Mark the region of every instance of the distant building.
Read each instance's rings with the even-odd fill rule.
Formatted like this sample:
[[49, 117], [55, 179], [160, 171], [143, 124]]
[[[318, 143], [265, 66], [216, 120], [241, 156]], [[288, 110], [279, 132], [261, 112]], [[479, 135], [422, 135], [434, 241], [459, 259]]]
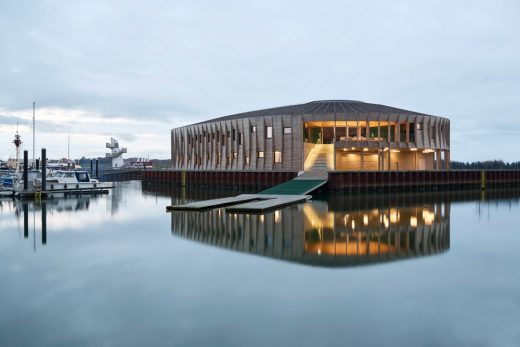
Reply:
[[152, 169], [153, 167], [153, 163], [151, 160], [144, 158], [132, 158], [125, 160], [125, 161], [129, 167], [133, 168], [146, 169]]
[[171, 130], [171, 143], [172, 167], [178, 170], [235, 171], [382, 171], [411, 170], [448, 170], [450, 158], [450, 121], [444, 118], [382, 105], [346, 100], [326, 100], [236, 114], [178, 128]]
[[107, 159], [111, 159], [111, 167], [114, 168], [119, 168], [124, 166], [124, 161], [122, 155], [127, 152], [127, 148], [120, 148], [117, 140], [113, 138], [110, 138], [110, 142], [106, 144], [106, 148], [110, 149], [111, 151], [110, 153], [106, 153], [106, 157]]
[[96, 159], [97, 160], [98, 166], [98, 171], [103, 171], [113, 169], [121, 168], [125, 166], [124, 163], [123, 154], [127, 153], [127, 148], [120, 148], [118, 141], [114, 138], [110, 138], [110, 142], [106, 142], [106, 148], [110, 149], [110, 153], [105, 153], [105, 157], [91, 158], [81, 158], [78, 162], [82, 169], [89, 170], [92, 164], [92, 170], [95, 170]]

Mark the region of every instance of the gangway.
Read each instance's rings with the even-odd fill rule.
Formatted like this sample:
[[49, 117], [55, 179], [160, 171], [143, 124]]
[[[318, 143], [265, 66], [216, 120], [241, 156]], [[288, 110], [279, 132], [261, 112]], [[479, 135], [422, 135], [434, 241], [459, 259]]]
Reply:
[[306, 195], [319, 188], [326, 184], [328, 180], [328, 176], [326, 171], [321, 172], [306, 172], [300, 175], [293, 179], [276, 186], [270, 188], [260, 192], [257, 194], [282, 195]]

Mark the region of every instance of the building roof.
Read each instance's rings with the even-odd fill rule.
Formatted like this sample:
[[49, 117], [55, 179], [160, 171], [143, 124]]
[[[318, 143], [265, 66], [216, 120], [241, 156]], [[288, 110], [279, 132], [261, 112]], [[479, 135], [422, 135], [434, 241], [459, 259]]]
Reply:
[[368, 103], [352, 100], [322, 100], [307, 103], [271, 108], [235, 114], [212, 119], [198, 123], [198, 124], [210, 122], [245, 118], [249, 118], [280, 115], [324, 114], [345, 113], [395, 113], [405, 115], [422, 115], [431, 116], [426, 114], [397, 108], [379, 104]]

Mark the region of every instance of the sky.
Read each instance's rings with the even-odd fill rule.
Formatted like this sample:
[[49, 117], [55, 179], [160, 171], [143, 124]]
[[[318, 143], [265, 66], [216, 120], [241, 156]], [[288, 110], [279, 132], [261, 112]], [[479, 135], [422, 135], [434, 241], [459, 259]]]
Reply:
[[496, 159], [519, 162], [520, 130], [520, 2], [516, 1], [303, 1], [133, 1], [129, 0], [99, 1], [18, 1], [0, 0], [0, 160], [14, 156], [13, 136], [18, 126], [25, 148], [32, 152], [32, 102], [36, 102], [36, 157], [44, 146], [51, 158], [66, 158], [70, 134], [70, 158], [104, 156], [106, 143], [112, 135], [128, 150], [128, 157], [168, 158], [170, 154], [170, 129], [191, 123], [240, 112], [327, 99], [348, 99], [382, 104], [450, 118], [451, 124], [451, 159], [465, 161]]

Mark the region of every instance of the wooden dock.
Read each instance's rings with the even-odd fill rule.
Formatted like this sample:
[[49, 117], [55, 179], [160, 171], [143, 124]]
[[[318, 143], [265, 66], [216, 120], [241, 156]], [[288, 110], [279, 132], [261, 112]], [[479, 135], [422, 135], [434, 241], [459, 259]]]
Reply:
[[260, 195], [265, 199], [242, 204], [238, 204], [227, 207], [225, 210], [228, 213], [260, 213], [277, 209], [290, 205], [306, 201], [312, 198], [310, 195], [269, 195], [264, 194]]
[[229, 213], [255, 213], [267, 211], [283, 207], [289, 205], [306, 201], [312, 197], [308, 195], [278, 195], [256, 194], [242, 194], [237, 196], [217, 199], [199, 201], [181, 205], [166, 206], [167, 211], [203, 211], [217, 208], [226, 207], [225, 211]]
[[57, 189], [41, 191], [35, 190], [28, 190], [24, 191], [16, 192], [15, 197], [22, 199], [26, 199], [45, 198], [53, 196], [55, 194], [62, 194], [65, 196], [88, 195], [107, 194], [109, 193], [109, 189], [114, 187], [101, 187], [97, 188], [85, 188], [63, 189]]
[[223, 198], [198, 201], [186, 204], [180, 205], [167, 206], [166, 209], [169, 211], [177, 210], [182, 211], [200, 211], [228, 206], [233, 205], [239, 203], [243, 203], [260, 200], [256, 194], [243, 194], [238, 196], [232, 197]]

